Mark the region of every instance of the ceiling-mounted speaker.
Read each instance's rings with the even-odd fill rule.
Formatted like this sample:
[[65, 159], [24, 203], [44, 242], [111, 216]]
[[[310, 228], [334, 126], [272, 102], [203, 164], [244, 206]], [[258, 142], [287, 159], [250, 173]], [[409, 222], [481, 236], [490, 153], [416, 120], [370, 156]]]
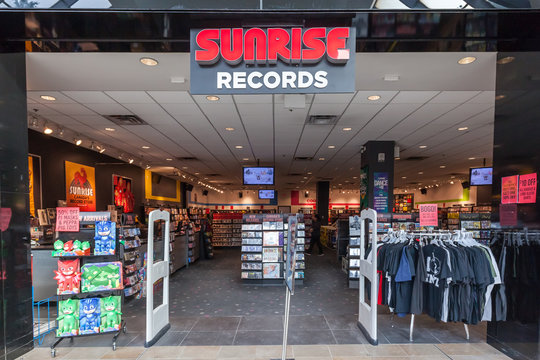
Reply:
[[307, 190], [304, 195], [306, 199], [307, 198], [309, 197], [309, 193]]
[[461, 183], [462, 187], [465, 189], [470, 188], [470, 183], [467, 181], [465, 181]]
[[421, 190], [421, 194], [426, 195], [427, 193], [427, 189], [426, 188], [422, 188]]
[[207, 196], [208, 194], [208, 190], [203, 190], [202, 192], [203, 196]]
[[193, 191], [193, 185], [191, 184], [187, 184], [186, 187], [186, 191], [190, 191], [189, 192]]
[[241, 192], [239, 192], [238, 195], [239, 198], [242, 198], [243, 197], [243, 193]]

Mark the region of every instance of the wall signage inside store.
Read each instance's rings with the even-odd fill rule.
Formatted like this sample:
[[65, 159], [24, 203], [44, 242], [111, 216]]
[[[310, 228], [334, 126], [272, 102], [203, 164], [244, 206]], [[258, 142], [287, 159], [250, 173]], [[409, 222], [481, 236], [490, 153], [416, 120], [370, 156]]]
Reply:
[[73, 206], [79, 207], [81, 211], [96, 211], [95, 176], [95, 168], [67, 161], [65, 161], [65, 174], [66, 196], [66, 203], [68, 207]]
[[511, 176], [503, 177], [501, 183], [502, 188], [501, 191], [501, 203], [506, 204], [517, 203], [518, 197], [518, 175], [514, 175], [516, 176]]
[[134, 196], [132, 192], [132, 179], [123, 176], [117, 175], [113, 175], [113, 189], [114, 205], [122, 207], [124, 212], [129, 213], [134, 211], [135, 200]]
[[438, 209], [437, 204], [420, 204], [419, 206], [420, 220], [420, 225], [421, 227], [426, 226], [438, 226]]
[[373, 204], [374, 209], [378, 212], [388, 212], [388, 201], [389, 203], [388, 194], [388, 173], [384, 172], [374, 172], [374, 197], [373, 201], [374, 205]]
[[536, 203], [537, 185], [537, 176], [536, 172], [531, 174], [521, 175], [519, 177], [519, 184], [518, 203]]
[[226, 94], [273, 93], [332, 93], [355, 92], [355, 28], [344, 27], [328, 28], [323, 27], [311, 28], [245, 28], [191, 29], [191, 72], [190, 91], [194, 94]]
[[56, 231], [61, 232], [79, 232], [79, 219], [80, 207], [60, 207], [56, 209]]

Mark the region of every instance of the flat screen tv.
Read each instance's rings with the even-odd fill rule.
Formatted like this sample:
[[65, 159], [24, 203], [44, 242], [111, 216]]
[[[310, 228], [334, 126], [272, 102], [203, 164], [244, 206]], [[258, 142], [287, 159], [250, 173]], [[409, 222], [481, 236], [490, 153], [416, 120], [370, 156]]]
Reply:
[[258, 198], [261, 199], [274, 199], [275, 197], [275, 191], [273, 190], [259, 190], [259, 194]]
[[470, 171], [470, 181], [469, 181], [471, 186], [475, 186], [492, 185], [492, 181], [493, 169], [492, 167], [482, 167], [480, 168], [471, 168]]
[[274, 185], [274, 167], [243, 167], [243, 185]]

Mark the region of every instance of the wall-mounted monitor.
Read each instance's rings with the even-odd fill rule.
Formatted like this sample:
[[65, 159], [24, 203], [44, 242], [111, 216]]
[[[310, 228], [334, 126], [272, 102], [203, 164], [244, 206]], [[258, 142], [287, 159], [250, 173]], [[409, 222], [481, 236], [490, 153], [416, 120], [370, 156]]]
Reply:
[[243, 167], [243, 185], [274, 185], [274, 167]]
[[492, 185], [493, 167], [483, 167], [479, 168], [470, 168], [470, 186], [475, 186]]
[[259, 193], [258, 198], [261, 199], [274, 199], [275, 197], [275, 190], [259, 190]]

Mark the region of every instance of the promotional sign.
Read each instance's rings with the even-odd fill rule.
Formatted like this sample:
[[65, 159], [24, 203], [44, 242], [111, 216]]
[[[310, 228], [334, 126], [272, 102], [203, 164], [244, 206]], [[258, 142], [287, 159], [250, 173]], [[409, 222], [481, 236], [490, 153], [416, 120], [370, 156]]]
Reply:
[[288, 229], [287, 248], [287, 252], [285, 274], [285, 282], [288, 287], [291, 294], [294, 294], [294, 281], [295, 277], [296, 257], [297, 233], [297, 224], [298, 220], [297, 215], [292, 215], [288, 217]]
[[355, 91], [355, 49], [356, 37], [355, 28], [344, 27], [328, 28], [323, 27], [309, 28], [295, 27], [291, 28], [270, 27], [266, 28], [235, 28], [191, 29], [191, 70], [190, 93], [195, 94], [241, 94], [264, 93], [339, 93]]
[[537, 173], [531, 173], [533, 174], [519, 175], [519, 186], [518, 203], [536, 203], [537, 179]]
[[124, 212], [129, 213], [134, 211], [135, 200], [134, 196], [132, 192], [132, 179], [125, 177], [117, 175], [113, 175], [113, 185], [114, 205], [122, 207]]
[[420, 220], [420, 225], [421, 227], [426, 226], [438, 226], [438, 211], [437, 204], [420, 204], [419, 206]]
[[517, 204], [501, 204], [499, 208], [500, 225], [503, 226], [517, 226], [518, 222], [518, 218], [517, 213], [518, 213]]
[[518, 175], [513, 176], [502, 177], [501, 201], [502, 204], [506, 204], [517, 203], [518, 197]]
[[81, 211], [96, 211], [95, 176], [95, 169], [92, 167], [79, 164], [67, 161], [65, 161], [65, 173], [66, 195], [66, 203], [68, 207], [75, 206], [79, 207]]
[[56, 231], [61, 232], [79, 232], [79, 221], [80, 207], [58, 207], [56, 210]]
[[374, 191], [373, 208], [378, 212], [388, 212], [388, 173], [384, 172], [375, 172], [374, 175], [374, 188], [373, 186]]

